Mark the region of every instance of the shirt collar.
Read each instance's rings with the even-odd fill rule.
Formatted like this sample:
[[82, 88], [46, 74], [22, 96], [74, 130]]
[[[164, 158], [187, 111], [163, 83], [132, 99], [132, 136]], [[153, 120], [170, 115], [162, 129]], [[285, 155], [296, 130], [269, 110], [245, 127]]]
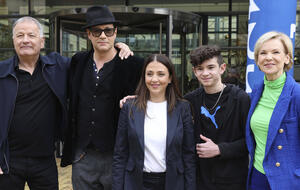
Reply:
[[[14, 57], [14, 68], [16, 71], [19, 70], [19, 59], [17, 55]], [[36, 66], [39, 66], [37, 65], [41, 64], [41, 60], [39, 55], [39, 58], [38, 58]]]

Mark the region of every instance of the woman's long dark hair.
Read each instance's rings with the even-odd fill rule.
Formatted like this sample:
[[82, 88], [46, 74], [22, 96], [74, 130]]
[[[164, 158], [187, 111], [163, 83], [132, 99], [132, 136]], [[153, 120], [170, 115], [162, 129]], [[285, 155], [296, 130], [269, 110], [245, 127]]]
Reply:
[[137, 97], [134, 103], [134, 105], [138, 107], [137, 108], [146, 112], [147, 102], [150, 98], [150, 94], [149, 90], [146, 85], [145, 79], [145, 75], [146, 69], [149, 63], [156, 61], [162, 64], [168, 69], [169, 75], [171, 78], [171, 83], [167, 86], [165, 95], [168, 105], [168, 112], [172, 112], [176, 104], [177, 99], [178, 100], [183, 98], [179, 90], [176, 76], [174, 67], [170, 59], [166, 56], [162, 54], [153, 54], [146, 58], [143, 69], [142, 73], [141, 78], [137, 87], [136, 92]]

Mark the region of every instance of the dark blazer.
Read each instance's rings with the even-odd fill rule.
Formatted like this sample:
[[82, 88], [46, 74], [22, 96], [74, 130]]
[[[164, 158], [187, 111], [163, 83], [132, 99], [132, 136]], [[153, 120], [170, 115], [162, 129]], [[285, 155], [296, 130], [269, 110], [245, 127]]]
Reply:
[[[143, 190], [143, 177], [144, 155], [144, 123], [145, 113], [134, 106], [132, 106], [132, 101], [128, 101], [121, 110], [118, 127], [115, 149], [113, 159], [113, 169], [112, 173], [113, 181], [113, 190]], [[195, 190], [196, 188], [195, 174], [196, 170], [195, 161], [195, 145], [193, 136], [194, 134], [192, 119], [189, 103], [184, 101], [178, 101], [178, 102], [172, 113], [168, 113], [167, 118], [166, 168], [166, 181], [165, 190]]]
[[[140, 78], [141, 72], [143, 65], [143, 59], [134, 56], [130, 56], [128, 59], [122, 60], [118, 57], [113, 70], [102, 78], [101, 80], [105, 80], [105, 76], [112, 75], [112, 84], [105, 83], [104, 85], [110, 85], [114, 87], [108, 97], [113, 99], [114, 104], [109, 107], [110, 110], [97, 110], [97, 113], [103, 123], [102, 124], [107, 127], [116, 130], [117, 127], [120, 109], [119, 106], [119, 102], [123, 97], [134, 93], [135, 89]], [[61, 166], [63, 167], [71, 164], [74, 157], [75, 147], [77, 136], [77, 114], [78, 109], [79, 95], [83, 73], [86, 65], [93, 56], [93, 50], [88, 52], [81, 52], [77, 53], [72, 57], [69, 74], [68, 85], [68, 97], [69, 101], [68, 116], [68, 126], [65, 132], [64, 146], [63, 151], [63, 156], [61, 162]], [[111, 146], [111, 152], [113, 149], [115, 139], [108, 137], [107, 142], [107, 146]], [[115, 113], [112, 115], [106, 113]]]
[[[0, 62], [0, 166], [4, 173], [9, 173], [9, 163], [8, 136], [9, 128], [11, 124], [11, 120], [14, 113], [14, 110], [18, 87], [19, 82], [16, 76], [14, 65], [14, 63], [17, 59], [17, 55], [11, 58]], [[66, 124], [67, 119], [66, 104], [66, 92], [67, 74], [69, 66], [69, 59], [61, 56], [57, 53], [51, 53], [46, 56], [39, 56], [42, 64], [42, 72], [43, 76], [50, 88], [58, 99], [60, 104], [62, 108], [62, 115], [59, 119], [59, 129], [62, 129]]]
[[[263, 161], [263, 165], [265, 172], [265, 174], [272, 190], [292, 190], [300, 188], [300, 129], [299, 125], [300, 115], [300, 85], [287, 73], [286, 81], [272, 114], [269, 124], [265, 153], [265, 157]], [[250, 121], [257, 104], [260, 99], [264, 89], [263, 80], [259, 85], [254, 87], [251, 96], [251, 106], [249, 111], [246, 129], [246, 140], [251, 159], [248, 174], [248, 188], [249, 186], [251, 173], [253, 170], [253, 162], [256, 144], [253, 133], [250, 126]], [[275, 164], [280, 162], [279, 166]], [[280, 144], [281, 148], [277, 148]]]

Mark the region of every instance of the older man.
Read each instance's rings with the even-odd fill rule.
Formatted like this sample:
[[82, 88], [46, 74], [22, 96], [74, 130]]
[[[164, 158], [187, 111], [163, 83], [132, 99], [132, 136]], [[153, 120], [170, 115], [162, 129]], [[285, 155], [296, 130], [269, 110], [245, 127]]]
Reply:
[[0, 174], [0, 189], [15, 190], [23, 190], [26, 181], [31, 189], [48, 190], [58, 189], [57, 169], [54, 154], [54, 142], [66, 120], [66, 111], [65, 107], [67, 70], [69, 60], [56, 53], [52, 53], [46, 56], [41, 56], [40, 51], [44, 46], [43, 28], [37, 20], [31, 17], [24, 17], [17, 20], [13, 26], [13, 41], [15, 50], [17, 55], [0, 63], [0, 118]]
[[87, 25], [85, 26], [88, 37], [93, 46], [93, 50], [88, 52], [81, 52], [73, 56], [71, 63], [69, 84], [70, 104], [70, 117], [68, 137], [69, 141], [65, 142], [62, 164], [64, 166], [73, 163], [72, 178], [73, 186], [75, 190], [89, 190], [93, 189], [102, 190], [107, 190], [111, 189], [111, 171], [112, 157], [115, 140], [115, 136], [119, 113], [119, 100], [126, 95], [133, 93], [138, 82], [143, 64], [143, 60], [136, 57], [132, 56], [125, 60], [121, 60], [117, 55], [118, 51], [113, 45], [115, 41], [117, 33], [116, 21], [113, 15], [106, 6], [98, 6], [89, 8], [86, 15]]

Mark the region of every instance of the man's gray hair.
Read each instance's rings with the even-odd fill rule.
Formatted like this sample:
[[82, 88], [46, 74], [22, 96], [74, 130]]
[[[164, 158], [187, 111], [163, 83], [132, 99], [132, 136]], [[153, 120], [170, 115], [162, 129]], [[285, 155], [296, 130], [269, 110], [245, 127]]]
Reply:
[[13, 25], [13, 37], [15, 33], [15, 31], [14, 30], [16, 25], [20, 23], [27, 22], [25, 21], [30, 21], [34, 23], [38, 26], [39, 30], [40, 37], [43, 37], [44, 36], [43, 32], [43, 28], [41, 24], [38, 20], [34, 18], [29, 16], [24, 16], [26, 17], [22, 17], [16, 20]]

